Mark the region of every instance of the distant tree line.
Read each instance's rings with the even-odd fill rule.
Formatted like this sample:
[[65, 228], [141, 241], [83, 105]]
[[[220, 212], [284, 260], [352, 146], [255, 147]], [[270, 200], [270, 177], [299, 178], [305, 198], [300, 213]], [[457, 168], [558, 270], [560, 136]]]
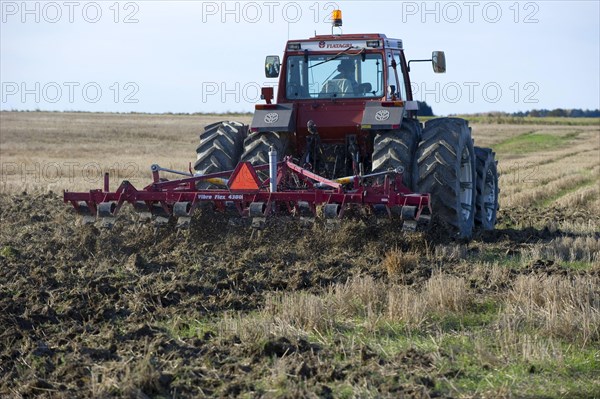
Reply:
[[575, 118], [596, 117], [600, 117], [600, 109], [593, 110], [571, 109], [566, 109], [558, 108], [553, 110], [543, 109], [537, 110], [535, 109], [530, 111], [509, 113], [505, 112], [493, 112], [477, 114], [475, 115], [502, 116], [525, 117], [529, 116], [532, 117], [568, 117]]
[[[571, 109], [559, 109], [561, 108], [551, 110], [545, 109], [515, 112], [514, 113], [497, 111], [466, 114], [460, 114], [463, 115], [491, 117], [528, 117], [526, 116], [535, 117], [558, 117], [581, 118], [600, 118], [600, 109], [593, 110]], [[460, 115], [458, 114], [450, 114], [453, 115]]]
[[568, 109], [556, 108], [558, 109], [549, 110], [547, 109], [533, 110], [525, 112], [513, 113], [512, 116], [521, 116], [544, 117], [571, 117], [575, 118], [582, 117], [600, 117], [600, 109], [592, 110], [572, 109]]

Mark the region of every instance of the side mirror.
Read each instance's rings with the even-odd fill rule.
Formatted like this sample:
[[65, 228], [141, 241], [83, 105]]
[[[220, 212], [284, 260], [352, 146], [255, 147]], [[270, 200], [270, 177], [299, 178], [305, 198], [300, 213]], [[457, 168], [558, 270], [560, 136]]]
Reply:
[[433, 51], [432, 54], [432, 61], [433, 71], [436, 73], [444, 73], [446, 72], [446, 68], [445, 53], [442, 51]]
[[387, 89], [388, 89], [388, 93], [389, 97], [393, 97], [392, 98], [396, 96], [396, 86], [394, 85], [389, 85]]
[[279, 76], [280, 68], [280, 60], [279, 56], [274, 55], [276, 56], [270, 55], [272, 56], [267, 56], [265, 60], [265, 76], [268, 78], [276, 78]]

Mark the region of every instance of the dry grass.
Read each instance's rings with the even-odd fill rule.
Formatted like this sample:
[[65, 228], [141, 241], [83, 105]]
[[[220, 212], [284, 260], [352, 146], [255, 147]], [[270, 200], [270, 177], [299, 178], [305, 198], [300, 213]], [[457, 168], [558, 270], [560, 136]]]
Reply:
[[421, 296], [419, 292], [415, 289], [410, 287], [398, 286], [388, 292], [388, 298], [386, 318], [390, 321], [395, 322], [401, 322], [412, 328], [419, 328], [424, 325], [427, 320], [427, 300]]
[[600, 214], [600, 196], [598, 192], [600, 185], [600, 126], [575, 126], [503, 125], [474, 125], [473, 129], [476, 144], [480, 146], [493, 146], [522, 135], [534, 132], [553, 137], [565, 137], [570, 134], [575, 136], [556, 147], [537, 151], [533, 148], [524, 153], [518, 154], [497, 150], [497, 157], [500, 161], [498, 167], [500, 173], [501, 207], [525, 206], [529, 207], [534, 204], [566, 206], [586, 206], [596, 214]]
[[336, 315], [333, 311], [337, 310], [332, 306], [332, 301], [325, 301], [321, 297], [305, 292], [300, 292], [293, 296], [285, 295], [277, 295], [269, 296], [266, 300], [263, 311], [265, 316], [269, 315], [273, 315], [276, 323], [285, 326], [292, 326], [295, 328], [306, 331], [318, 330], [319, 331], [327, 331], [333, 328], [333, 321]]
[[424, 294], [428, 304], [428, 308], [435, 312], [455, 312], [460, 313], [464, 311], [469, 303], [471, 294], [468, 289], [465, 279], [461, 277], [457, 277], [441, 274], [437, 274], [427, 281]]
[[[377, 342], [382, 353], [387, 357], [391, 348], [398, 348], [397, 338], [382, 339], [380, 334], [396, 334], [412, 348], [411, 342], [426, 346], [439, 371], [445, 370], [449, 363], [469, 368], [475, 363], [490, 370], [488, 376], [494, 379], [498, 371], [507, 378], [506, 382], [496, 380], [478, 388], [494, 397], [498, 395], [509, 397], [515, 386], [507, 385], [516, 367], [523, 364], [530, 368], [530, 374], [546, 364], [568, 369], [568, 364], [579, 349], [594, 347], [600, 343], [600, 280], [596, 277], [573, 277], [557, 275], [520, 275], [514, 280], [505, 269], [497, 265], [479, 264], [474, 266], [470, 281], [479, 278], [482, 287], [484, 282], [494, 290], [483, 293], [470, 287], [466, 278], [437, 273], [420, 287], [400, 285], [371, 278], [367, 276], [350, 278], [345, 284], [336, 284], [326, 293], [318, 296], [301, 292], [279, 294], [269, 299], [262, 311], [244, 316], [227, 316], [220, 321], [218, 335], [224, 338], [234, 336], [259, 348], [265, 341], [281, 336], [311, 339], [325, 346], [332, 346], [340, 353], [355, 353], [368, 342]], [[270, 383], [284, 386], [283, 369], [294, 375], [293, 363], [288, 361], [294, 353], [275, 360]], [[473, 305], [496, 303], [490, 312], [473, 320], [482, 328], [468, 329], [460, 326], [473, 316]], [[465, 391], [456, 388], [457, 395]], [[455, 320], [448, 324], [443, 320]], [[465, 346], [471, 351], [465, 354]]]
[[482, 287], [493, 292], [500, 290], [511, 284], [511, 276], [510, 269], [504, 266], [501, 266], [496, 263], [492, 264], [487, 262], [473, 265], [470, 265], [471, 269], [470, 275], [468, 277], [469, 280], [475, 282]]
[[217, 121], [233, 119], [248, 123], [250, 118], [246, 116], [208, 115], [159, 115], [68, 113], [24, 112], [0, 112], [0, 154], [2, 170], [0, 192], [38, 192], [70, 190], [87, 190], [101, 187], [103, 172], [110, 172], [114, 179], [112, 183], [114, 188], [121, 180], [128, 179], [135, 185], [141, 186], [151, 180], [150, 165], [156, 163], [164, 167], [187, 171], [190, 163], [194, 164], [196, 157], [195, 149], [198, 144], [198, 136], [204, 126]]
[[465, 278], [438, 273], [428, 280], [421, 289], [378, 281], [369, 276], [351, 278], [345, 283], [331, 286], [326, 294], [316, 295], [304, 292], [281, 293], [268, 297], [264, 306], [259, 313], [248, 318], [241, 317], [226, 317], [221, 323], [220, 331], [239, 336], [244, 340], [259, 340], [283, 331], [306, 334], [316, 331], [330, 333], [351, 321], [361, 323], [369, 329], [374, 328], [379, 322], [402, 322], [411, 328], [420, 327], [425, 321], [450, 313], [464, 313], [474, 298], [473, 292], [468, 288]]
[[552, 240], [550, 243], [538, 244], [532, 247], [528, 255], [530, 259], [544, 259], [575, 262], [580, 261], [592, 263], [600, 262], [600, 240], [593, 237], [560, 237]]
[[388, 251], [382, 262], [382, 267], [387, 272], [389, 279], [396, 281], [403, 282], [404, 274], [409, 271], [414, 269], [417, 265], [419, 256], [414, 253], [406, 253], [395, 248], [395, 249]]
[[[568, 362], [569, 352], [597, 350], [600, 339], [600, 300], [598, 272], [600, 263], [600, 246], [597, 234], [600, 229], [600, 132], [598, 126], [565, 126], [472, 124], [477, 146], [493, 146], [532, 131], [561, 137], [574, 132], [578, 134], [560, 146], [541, 151], [526, 151], [517, 154], [499, 151], [501, 216], [518, 206], [526, 207], [518, 216], [529, 216], [526, 209], [536, 203], [535, 216], [522, 224], [537, 223], [536, 228], [567, 232], [568, 236], [557, 233], [550, 238], [519, 238], [520, 232], [507, 228], [488, 242], [486, 238], [466, 244], [450, 243], [417, 252], [401, 252], [397, 247], [383, 254], [377, 249], [367, 255], [364, 266], [345, 282], [323, 287], [315, 285], [290, 292], [265, 292], [254, 311], [218, 313], [217, 320], [204, 321], [215, 334], [214, 343], [232, 353], [242, 348], [251, 354], [260, 353], [266, 340], [276, 337], [303, 337], [334, 353], [358, 353], [366, 341], [391, 360], [399, 348], [420, 345], [433, 355], [439, 376], [447, 376], [450, 371], [466, 376], [474, 366], [490, 366], [478, 376], [493, 378], [516, 362]], [[198, 135], [204, 125], [222, 119], [249, 120], [240, 117], [212, 116], [122, 115], [23, 113], [0, 113], [0, 151], [2, 168], [0, 192], [82, 190], [101, 186], [102, 171], [114, 172], [116, 180], [128, 179], [138, 186], [149, 181], [148, 167], [153, 163], [184, 170], [194, 161]], [[163, 365], [157, 363], [157, 348], [140, 344], [137, 351], [122, 361], [107, 361], [89, 368], [91, 390], [81, 395], [98, 397], [123, 396], [143, 397], [157, 391]], [[166, 310], [159, 301], [165, 294], [146, 281], [157, 276], [141, 273], [134, 256], [124, 267], [122, 273], [134, 275], [139, 284], [121, 293], [132, 313], [151, 314], [148, 309]], [[295, 355], [286, 355], [269, 363], [271, 374], [264, 377], [274, 396], [283, 392], [292, 397], [298, 385], [287, 382], [296, 371]], [[460, 398], [466, 392], [484, 397], [507, 397], [520, 390], [507, 381], [485, 381], [476, 387], [448, 389]], [[170, 339], [202, 338], [201, 328], [189, 329], [190, 321], [183, 316], [171, 319]], [[256, 251], [252, 247], [234, 260], [273, 262], [266, 246]], [[537, 258], [578, 264], [552, 265], [547, 270], [529, 267]], [[92, 264], [99, 278], [110, 270], [112, 261], [99, 261]], [[203, 377], [218, 380], [220, 371], [209, 365], [200, 368]], [[308, 244], [293, 255], [314, 261], [313, 249]], [[84, 271], [59, 268], [55, 276], [59, 280]], [[439, 377], [435, 383], [456, 383], [462, 377]], [[359, 379], [351, 391], [358, 397], [363, 388]], [[160, 271], [164, 279], [171, 279], [178, 271]], [[185, 364], [174, 364], [167, 368], [180, 373]], [[83, 297], [87, 291], [80, 286], [71, 294]], [[48, 306], [59, 303], [50, 290]], [[332, 245], [348, 245], [345, 237]], [[210, 244], [197, 250], [211, 252]], [[515, 259], [503, 256], [508, 252], [516, 254]], [[560, 372], [570, 373], [578, 370], [563, 368]], [[563, 208], [565, 217], [554, 217]], [[578, 218], [569, 218], [576, 207]], [[35, 347], [20, 348], [25, 354]], [[449, 369], [446, 362], [457, 362]], [[70, 232], [66, 226], [59, 234]], [[567, 270], [572, 266], [583, 270]]]
[[159, 380], [161, 376], [155, 361], [153, 352], [157, 349], [145, 341], [141, 356], [130, 358], [127, 362], [117, 361], [112, 361], [94, 366], [90, 371], [90, 384], [91, 396], [97, 398], [108, 398], [118, 396], [126, 397], [145, 398], [160, 391], [160, 384]]
[[519, 333], [533, 331], [550, 337], [567, 339], [571, 342], [578, 341], [583, 345], [593, 341], [597, 342], [600, 337], [600, 279], [591, 277], [576, 277], [572, 279], [559, 276], [521, 275], [515, 281], [513, 287], [508, 293], [504, 302], [504, 311], [500, 318], [498, 327], [506, 337], [505, 342], [515, 342]]
[[457, 261], [463, 259], [467, 256], [468, 250], [467, 245], [461, 244], [452, 244], [446, 245], [442, 244], [440, 245], [436, 245], [434, 249], [434, 253], [435, 257], [443, 260], [450, 261]]

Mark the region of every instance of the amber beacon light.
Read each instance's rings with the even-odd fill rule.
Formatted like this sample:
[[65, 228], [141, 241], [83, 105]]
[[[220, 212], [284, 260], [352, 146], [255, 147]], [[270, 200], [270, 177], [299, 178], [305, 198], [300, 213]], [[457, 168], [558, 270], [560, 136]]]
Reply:
[[342, 25], [342, 11], [338, 9], [332, 11], [332, 23], [333, 27], [341, 27]]

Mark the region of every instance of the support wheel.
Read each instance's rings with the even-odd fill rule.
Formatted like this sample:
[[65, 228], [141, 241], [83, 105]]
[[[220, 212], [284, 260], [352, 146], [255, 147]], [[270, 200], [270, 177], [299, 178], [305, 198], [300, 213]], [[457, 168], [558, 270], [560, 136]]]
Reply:
[[417, 166], [414, 172], [414, 178], [416, 182], [416, 191], [423, 193], [430, 193], [434, 218], [441, 221], [453, 230], [457, 238], [469, 239], [472, 235], [476, 210], [475, 204], [476, 200], [476, 164], [473, 143], [467, 121], [459, 118], [439, 118], [428, 121], [425, 125], [417, 152]]

